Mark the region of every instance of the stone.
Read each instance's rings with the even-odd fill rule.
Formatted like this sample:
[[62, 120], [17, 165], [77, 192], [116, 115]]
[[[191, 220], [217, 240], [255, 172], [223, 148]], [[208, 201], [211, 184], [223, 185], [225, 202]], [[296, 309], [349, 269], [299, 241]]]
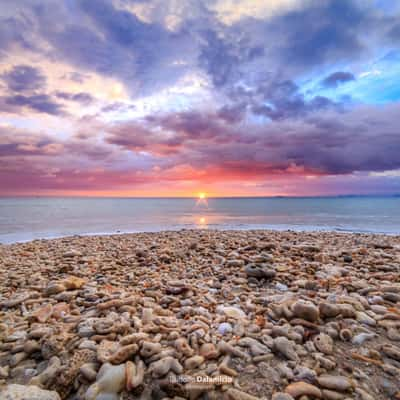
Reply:
[[295, 361], [297, 362], [299, 361], [299, 357], [296, 352], [295, 349], [295, 343], [291, 341], [285, 337], [281, 336], [283, 337], [278, 337], [274, 339], [274, 349], [284, 356], [289, 360]]
[[319, 376], [317, 379], [318, 385], [328, 389], [340, 391], [344, 391], [348, 390], [353, 387], [353, 385], [352, 381], [348, 378], [344, 376], [324, 375], [323, 376]]
[[285, 392], [289, 394], [295, 399], [296, 399], [302, 396], [309, 396], [313, 398], [318, 398], [318, 399], [322, 398], [322, 394], [321, 390], [317, 387], [311, 384], [304, 382], [296, 382], [290, 384], [285, 388]]
[[290, 394], [282, 392], [278, 392], [274, 394], [273, 395], [271, 399], [272, 400], [294, 400], [294, 399]]
[[219, 306], [216, 311], [227, 316], [228, 317], [235, 319], [243, 319], [247, 316], [246, 315], [239, 307], [227, 306]]
[[224, 336], [232, 332], [233, 330], [233, 328], [231, 324], [229, 323], [220, 323], [218, 327], [218, 333]]
[[292, 305], [292, 311], [295, 317], [299, 318], [304, 319], [311, 322], [316, 322], [319, 318], [319, 310], [317, 306], [315, 306], [315, 304], [310, 301], [300, 300], [299, 300]]
[[245, 267], [245, 272], [248, 277], [254, 277], [260, 279], [264, 278], [265, 279], [271, 279], [275, 277], [276, 275], [276, 271], [270, 267], [263, 266], [254, 264], [250, 264]]
[[58, 393], [54, 391], [44, 390], [36, 386], [30, 385], [26, 386], [17, 384], [11, 384], [6, 386], [0, 392], [0, 399], [3, 400], [61, 400], [61, 399]]
[[313, 341], [317, 350], [324, 354], [331, 355], [333, 352], [333, 347], [334, 343], [332, 339], [329, 335], [322, 333], [315, 337]]

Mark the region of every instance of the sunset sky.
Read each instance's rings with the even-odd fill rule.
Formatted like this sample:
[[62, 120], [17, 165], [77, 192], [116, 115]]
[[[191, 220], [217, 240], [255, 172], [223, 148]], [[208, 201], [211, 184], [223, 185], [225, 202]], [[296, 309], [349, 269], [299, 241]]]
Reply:
[[203, 191], [209, 196], [242, 196], [368, 194], [400, 194], [400, 1], [392, 0], [21, 0], [5, 0], [0, 2], [0, 195], [191, 196]]

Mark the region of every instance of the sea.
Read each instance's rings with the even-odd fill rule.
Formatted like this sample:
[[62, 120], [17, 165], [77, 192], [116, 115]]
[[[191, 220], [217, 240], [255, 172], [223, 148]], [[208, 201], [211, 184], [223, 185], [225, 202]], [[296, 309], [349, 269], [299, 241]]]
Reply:
[[0, 198], [0, 243], [4, 244], [39, 239], [78, 235], [113, 234], [169, 230], [196, 229], [238, 230], [263, 229], [306, 231], [329, 231], [373, 233], [400, 234], [400, 196], [384, 197], [352, 196], [348, 197], [304, 197], [210, 198], [206, 199], [186, 198], [108, 198], [46, 197], [18, 198]]

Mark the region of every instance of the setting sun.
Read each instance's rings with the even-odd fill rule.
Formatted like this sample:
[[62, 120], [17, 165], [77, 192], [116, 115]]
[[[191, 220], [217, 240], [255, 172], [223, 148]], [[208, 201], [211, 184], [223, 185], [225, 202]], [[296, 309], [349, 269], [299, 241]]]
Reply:
[[201, 193], [200, 192], [198, 196], [199, 198], [200, 199], [205, 199], [206, 198], [206, 194], [202, 192]]

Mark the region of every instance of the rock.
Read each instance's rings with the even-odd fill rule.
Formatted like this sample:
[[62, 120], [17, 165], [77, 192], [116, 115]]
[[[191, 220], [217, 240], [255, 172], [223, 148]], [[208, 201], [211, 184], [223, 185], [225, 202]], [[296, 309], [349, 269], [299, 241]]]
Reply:
[[200, 349], [200, 355], [204, 357], [207, 360], [214, 359], [218, 357], [219, 353], [217, 349], [213, 343], [203, 343]]
[[322, 389], [322, 396], [324, 400], [345, 400], [346, 396], [345, 394], [327, 389]]
[[184, 365], [185, 369], [190, 370], [198, 368], [203, 363], [205, 359], [204, 357], [199, 355], [195, 355], [195, 356], [189, 358], [185, 360]]
[[297, 354], [295, 350], [295, 343], [291, 341], [285, 337], [278, 337], [274, 339], [274, 349], [285, 356], [288, 360], [296, 361], [297, 362], [299, 361], [299, 357]]
[[62, 255], [65, 258], [79, 257], [83, 255], [78, 251], [74, 249], [70, 249], [72, 250], [69, 250]]
[[271, 279], [275, 277], [276, 275], [276, 271], [270, 267], [263, 266], [254, 264], [248, 264], [245, 268], [245, 272], [248, 277], [254, 277], [260, 279], [264, 278], [267, 279]]
[[68, 278], [64, 279], [61, 283], [65, 286], [67, 290], [73, 290], [82, 288], [82, 286], [84, 286], [86, 282], [86, 280], [75, 276], [69, 276]]
[[393, 345], [387, 344], [388, 345], [383, 345], [381, 348], [383, 353], [388, 357], [400, 362], [400, 348]]
[[157, 361], [150, 365], [149, 372], [152, 373], [153, 377], [157, 378], [161, 377], [165, 375], [170, 371], [171, 371], [177, 374], [181, 374], [183, 372], [183, 368], [177, 359], [174, 358], [170, 356], [168, 356], [158, 361]]
[[86, 392], [85, 396], [85, 400], [98, 400], [102, 398], [109, 400], [114, 399], [118, 400], [118, 393], [121, 392], [125, 385], [125, 364], [117, 365], [114, 366], [108, 363], [103, 364], [98, 373], [96, 378], [96, 382], [90, 386]]
[[339, 315], [340, 313], [340, 309], [338, 305], [337, 304], [322, 302], [319, 305], [319, 309], [321, 317], [324, 318], [333, 318]]
[[313, 341], [317, 350], [318, 350], [322, 353], [329, 355], [333, 353], [333, 341], [332, 339], [329, 335], [322, 333], [315, 337]]
[[376, 325], [376, 323], [375, 319], [371, 317], [364, 312], [356, 312], [356, 318], [359, 322], [367, 325], [374, 326]]
[[45, 323], [50, 317], [52, 315], [53, 309], [53, 308], [51, 304], [46, 304], [45, 306], [41, 307], [33, 312], [32, 315], [32, 317], [36, 319], [37, 321], [41, 323]]
[[27, 386], [15, 384], [8, 385], [0, 391], [0, 399], [3, 400], [61, 400], [61, 399], [58, 393], [54, 391], [44, 390], [36, 386], [31, 385]]
[[351, 256], [349, 255], [344, 255], [343, 257], [343, 261], [346, 263], [352, 263], [353, 260]]
[[271, 399], [272, 400], [294, 400], [294, 399], [290, 394], [282, 392], [278, 392], [274, 394], [273, 395]]
[[52, 282], [54, 283], [49, 283], [45, 290], [45, 295], [47, 296], [60, 293], [66, 290], [66, 288], [62, 283]]
[[322, 375], [324, 376], [319, 376], [317, 379], [318, 385], [328, 389], [340, 391], [342, 392], [348, 390], [353, 387], [353, 385], [352, 381], [348, 378], [344, 376]]
[[235, 319], [243, 319], [247, 316], [246, 315], [239, 307], [227, 306], [219, 306], [216, 311], [227, 316], [228, 317]]
[[322, 393], [320, 389], [313, 385], [305, 382], [296, 382], [290, 384], [285, 388], [285, 392], [289, 394], [295, 399], [296, 399], [302, 396], [308, 396], [320, 399], [321, 397], [322, 399]]
[[233, 328], [231, 324], [229, 323], [220, 323], [218, 327], [218, 333], [224, 336], [232, 332], [233, 330]]
[[314, 306], [316, 305], [310, 301], [300, 300], [299, 300], [292, 305], [292, 311], [295, 317], [299, 318], [304, 319], [311, 322], [316, 322], [319, 318], [319, 311], [318, 307]]
[[260, 400], [259, 398], [246, 393], [237, 389], [231, 388], [229, 388], [225, 393], [223, 399], [230, 400]]
[[352, 338], [352, 343], [356, 345], [362, 345], [365, 341], [373, 339], [376, 335], [375, 333], [365, 333], [365, 332], [357, 335]]

